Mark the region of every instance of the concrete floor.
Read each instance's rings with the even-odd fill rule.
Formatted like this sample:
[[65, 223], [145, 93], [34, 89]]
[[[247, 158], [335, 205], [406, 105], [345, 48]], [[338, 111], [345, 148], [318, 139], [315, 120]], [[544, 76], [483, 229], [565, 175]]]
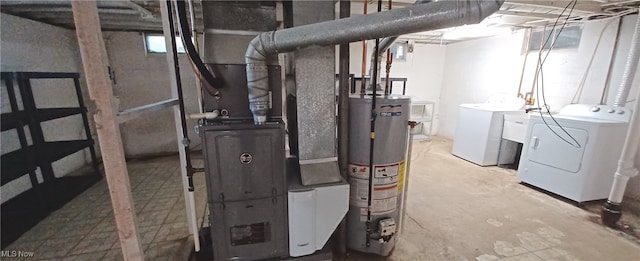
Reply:
[[[640, 240], [597, 224], [598, 215], [539, 191], [520, 184], [516, 177], [516, 171], [494, 167], [480, 167], [451, 155], [451, 141], [439, 138], [427, 142], [414, 142], [412, 158], [407, 213], [404, 231], [393, 253], [387, 260], [599, 260], [640, 260]], [[352, 254], [350, 260], [383, 260], [366, 255]], [[625, 214], [625, 221], [637, 224], [638, 218]]]
[[[451, 155], [451, 141], [437, 137], [430, 141], [414, 142], [405, 228], [394, 251], [386, 260], [640, 260], [640, 240], [597, 224], [598, 215], [518, 183], [515, 171], [494, 167], [479, 167]], [[34, 260], [122, 260], [106, 184], [103, 180], [51, 215], [4, 250], [34, 251]], [[186, 222], [177, 157], [166, 157], [143, 161], [133, 161], [128, 163], [139, 227], [146, 260], [185, 260], [190, 243]], [[196, 175], [198, 217], [203, 217], [206, 201], [203, 175]], [[634, 233], [640, 226], [639, 218], [625, 213], [623, 219]], [[385, 260], [384, 258], [355, 253], [350, 253], [346, 260]], [[203, 163], [197, 160], [196, 167]]]

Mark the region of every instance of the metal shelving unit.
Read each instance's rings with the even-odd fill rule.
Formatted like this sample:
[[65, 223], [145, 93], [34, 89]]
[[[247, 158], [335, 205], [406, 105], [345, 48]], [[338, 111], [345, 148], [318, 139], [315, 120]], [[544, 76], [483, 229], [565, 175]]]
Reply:
[[[83, 101], [79, 81], [79, 74], [75, 73], [12, 72], [1, 72], [1, 79], [5, 84], [10, 105], [11, 111], [1, 113], [1, 120], [2, 132], [16, 129], [20, 143], [20, 148], [5, 154], [1, 155], [1, 186], [29, 174], [31, 188], [2, 204], [1, 209], [2, 248], [12, 242], [52, 211], [58, 209], [101, 178], [94, 147], [94, 142], [91, 136], [86, 108]], [[33, 93], [30, 79], [68, 79], [73, 80], [78, 103], [78, 107], [54, 108], [38, 108]], [[86, 139], [51, 141], [45, 140], [41, 123], [71, 116], [78, 115], [82, 116]], [[69, 177], [55, 177], [52, 163], [84, 149], [89, 149], [92, 162], [93, 174]], [[17, 83], [22, 103], [22, 110], [19, 106], [14, 83]], [[28, 127], [32, 144], [28, 143], [24, 126]], [[37, 168], [41, 171], [43, 181], [39, 182], [36, 173]]]
[[[412, 101], [411, 106], [411, 113], [410, 121], [416, 121], [420, 127], [414, 129], [413, 136], [414, 140], [431, 140], [433, 121], [433, 117], [435, 106], [435, 102], [429, 101]], [[428, 124], [428, 127], [424, 126]], [[420, 108], [417, 110], [415, 109]]]

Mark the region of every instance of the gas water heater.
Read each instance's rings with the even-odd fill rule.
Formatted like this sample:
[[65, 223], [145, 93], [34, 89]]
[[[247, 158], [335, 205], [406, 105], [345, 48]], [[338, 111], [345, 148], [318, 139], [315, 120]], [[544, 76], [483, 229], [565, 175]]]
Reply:
[[[408, 124], [410, 112], [410, 100], [409, 96], [389, 95], [376, 97], [375, 113], [375, 132], [371, 132], [372, 102], [372, 95], [351, 95], [350, 100], [349, 165], [350, 201], [347, 217], [347, 246], [354, 250], [386, 256], [393, 250], [397, 237], [405, 180], [407, 149], [407, 142], [409, 130]], [[370, 147], [373, 139], [373, 149]]]

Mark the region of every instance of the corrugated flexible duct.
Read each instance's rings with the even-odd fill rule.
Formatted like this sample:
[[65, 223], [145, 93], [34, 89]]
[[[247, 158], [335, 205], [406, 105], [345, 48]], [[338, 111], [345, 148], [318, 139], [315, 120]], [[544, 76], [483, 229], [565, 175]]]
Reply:
[[613, 106], [618, 107], [623, 107], [626, 105], [628, 96], [633, 82], [633, 76], [637, 69], [638, 64], [640, 57], [640, 15], [639, 13], [635, 26], [635, 31], [632, 37], [630, 48], [630, 50], [623, 73], [621, 82], [618, 90], [616, 96]]
[[256, 124], [266, 123], [269, 106], [268, 77], [266, 57], [273, 54], [293, 51], [312, 46], [326, 46], [365, 40], [439, 29], [468, 24], [478, 23], [499, 9], [505, 0], [457, 0], [455, 1], [441, 1], [382, 12], [373, 14], [357, 16], [336, 20], [262, 33], [255, 37], [250, 43], [245, 54], [249, 100], [250, 107]]

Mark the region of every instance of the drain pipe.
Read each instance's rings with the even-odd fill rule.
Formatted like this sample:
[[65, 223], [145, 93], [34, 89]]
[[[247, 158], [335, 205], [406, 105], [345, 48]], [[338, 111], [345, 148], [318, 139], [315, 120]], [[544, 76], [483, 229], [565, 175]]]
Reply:
[[[633, 116], [627, 133], [625, 143], [618, 164], [610, 194], [607, 201], [603, 206], [601, 217], [604, 224], [611, 227], [615, 227], [622, 214], [620, 205], [623, 199], [627, 184], [629, 179], [637, 175], [639, 170], [634, 167], [634, 161], [640, 142], [640, 111], [640, 92], [638, 92], [635, 108], [633, 112]], [[638, 60], [640, 56], [640, 42], [639, 38], [640, 30], [640, 14], [636, 21], [634, 34], [632, 38], [631, 47], [618, 92], [613, 106], [618, 107], [624, 107], [626, 103], [628, 96], [638, 64]]]
[[326, 46], [391, 36], [439, 29], [468, 24], [478, 23], [491, 14], [498, 10], [505, 0], [459, 0], [457, 1], [441, 1], [398, 9], [367, 15], [357, 16], [274, 31], [261, 33], [251, 41], [245, 54], [249, 100], [249, 105], [253, 115], [255, 124], [262, 124], [266, 122], [270, 102], [269, 98], [268, 77], [266, 57], [273, 54], [289, 52], [312, 46]]

